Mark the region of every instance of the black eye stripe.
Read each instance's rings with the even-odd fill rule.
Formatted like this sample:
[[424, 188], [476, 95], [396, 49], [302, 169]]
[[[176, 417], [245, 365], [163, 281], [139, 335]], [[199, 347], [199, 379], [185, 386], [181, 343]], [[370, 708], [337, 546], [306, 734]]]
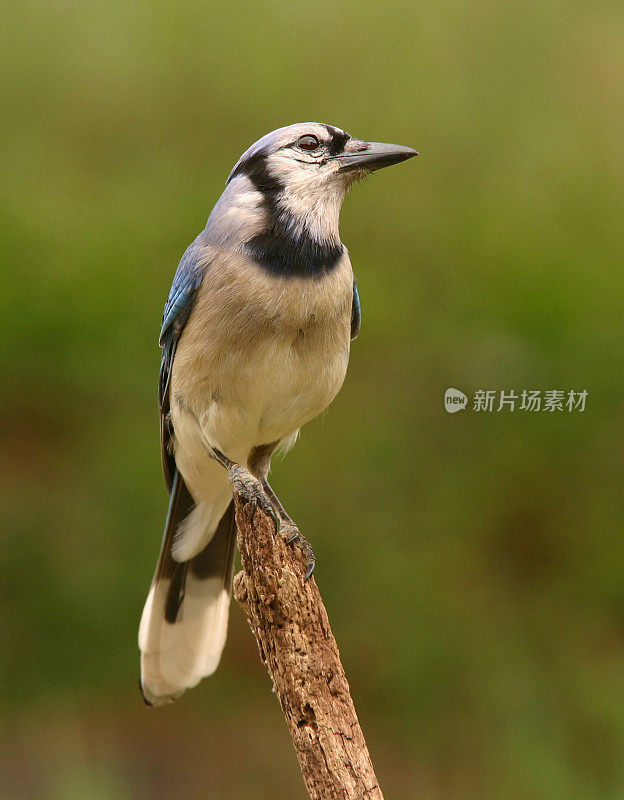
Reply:
[[[331, 157], [343, 152], [346, 143], [352, 138], [349, 134], [329, 125], [324, 125], [330, 136], [329, 141], [320, 141], [314, 134], [306, 134], [300, 137], [294, 144], [303, 150], [309, 152], [314, 151], [320, 148], [324, 148]], [[306, 146], [307, 141], [315, 146]]]
[[327, 148], [329, 155], [334, 156], [343, 151], [345, 145], [349, 140], [351, 138], [349, 134], [329, 125], [323, 126], [326, 128], [331, 137], [331, 138], [327, 145]]

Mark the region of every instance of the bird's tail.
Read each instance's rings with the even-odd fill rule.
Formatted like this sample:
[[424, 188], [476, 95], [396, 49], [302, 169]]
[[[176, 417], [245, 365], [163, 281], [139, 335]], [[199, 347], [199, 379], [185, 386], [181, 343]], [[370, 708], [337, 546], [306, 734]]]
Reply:
[[185, 562], [174, 560], [171, 553], [174, 536], [180, 520], [186, 519], [193, 507], [193, 501], [180, 474], [176, 471], [173, 482], [168, 516], [159, 560], [142, 616], [139, 631], [139, 645], [141, 652], [141, 688], [145, 701], [151, 705], [159, 705], [176, 700], [186, 689], [196, 685], [201, 678], [214, 672], [218, 665], [226, 638], [235, 549], [235, 525], [233, 502], [228, 506], [208, 544], [198, 553]]

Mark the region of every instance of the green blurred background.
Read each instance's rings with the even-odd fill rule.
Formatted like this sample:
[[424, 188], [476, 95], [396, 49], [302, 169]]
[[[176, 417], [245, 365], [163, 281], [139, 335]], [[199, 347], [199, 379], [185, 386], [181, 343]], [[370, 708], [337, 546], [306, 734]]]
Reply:
[[[207, 217], [238, 154], [266, 131], [295, 121], [326, 120], [364, 138], [414, 145], [422, 158], [380, 173], [355, 190], [342, 211], [342, 235], [351, 252], [363, 303], [363, 324], [344, 389], [325, 416], [306, 427], [294, 452], [274, 466], [273, 483], [319, 556], [317, 573], [385, 797], [430, 800], [610, 799], [624, 797], [624, 560], [622, 482], [624, 147], [624, 5], [613, 2], [408, 2], [251, 2], [23, 1], [3, 4], [0, 36], [2, 316], [2, 536], [0, 542], [0, 755], [2, 800], [151, 800], [173, 798], [269, 800], [306, 796], [289, 736], [240, 609], [234, 604], [228, 643], [220, 670], [172, 707], [148, 710], [138, 695], [137, 625], [157, 555], [167, 503], [160, 467], [156, 397], [159, 322], [176, 263]], [[445, 413], [442, 397], [448, 385], [464, 389], [588, 389], [584, 413]]]

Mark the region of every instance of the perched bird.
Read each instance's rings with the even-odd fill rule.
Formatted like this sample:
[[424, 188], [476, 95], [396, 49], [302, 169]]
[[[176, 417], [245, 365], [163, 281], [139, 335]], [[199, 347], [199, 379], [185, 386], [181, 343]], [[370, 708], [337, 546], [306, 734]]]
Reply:
[[344, 197], [354, 181], [379, 168], [400, 162], [418, 154], [412, 148], [358, 140], [335, 126], [305, 122], [277, 129], [253, 144], [237, 161], [204, 229], [181, 258], [164, 311], [160, 342], [163, 349], [159, 385], [163, 469], [170, 499], [160, 557], [140, 622], [141, 688], [145, 701], [152, 706], [172, 701], [216, 669], [225, 643], [235, 549], [233, 488], [271, 513], [279, 524], [280, 533], [304, 553], [308, 578], [314, 567], [314, 555], [267, 482], [271, 458], [276, 449], [287, 450], [294, 444], [301, 426], [324, 410], [339, 391], [346, 373], [350, 345], [360, 328], [360, 304], [349, 256], [339, 237], [339, 214]]

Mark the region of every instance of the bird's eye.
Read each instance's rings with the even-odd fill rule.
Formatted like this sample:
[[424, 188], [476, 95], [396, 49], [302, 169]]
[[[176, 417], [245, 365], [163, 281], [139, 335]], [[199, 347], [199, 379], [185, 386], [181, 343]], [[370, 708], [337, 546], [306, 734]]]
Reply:
[[297, 143], [300, 148], [306, 151], [312, 151], [317, 149], [320, 145], [319, 140], [315, 136], [311, 135], [305, 135], [300, 137]]

